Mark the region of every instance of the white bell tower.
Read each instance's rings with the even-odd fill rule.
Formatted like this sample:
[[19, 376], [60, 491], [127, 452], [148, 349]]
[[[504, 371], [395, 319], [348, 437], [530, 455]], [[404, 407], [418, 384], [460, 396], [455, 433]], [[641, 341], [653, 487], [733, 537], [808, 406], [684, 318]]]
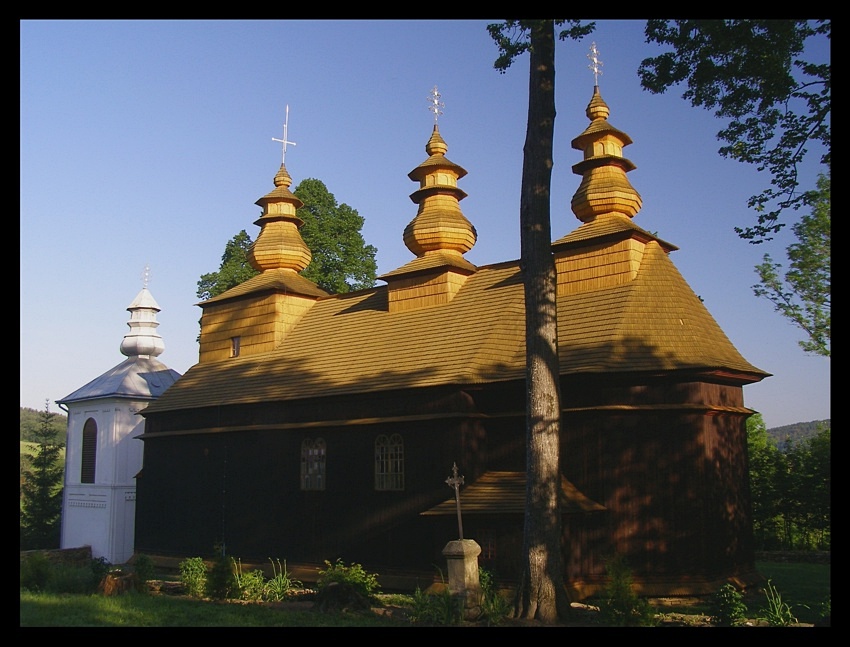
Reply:
[[163, 341], [157, 330], [156, 314], [160, 309], [147, 287], [149, 271], [146, 267], [144, 275], [144, 286], [127, 309], [132, 314], [128, 323], [130, 330], [121, 341], [120, 350], [127, 359], [56, 403], [67, 412], [66, 456], [60, 548], [91, 546], [93, 558], [104, 558], [111, 564], [124, 564], [132, 557], [134, 548], [136, 477], [142, 466], [143, 443], [136, 438], [144, 431], [144, 418], [137, 414], [181, 376], [155, 358], [165, 350]]

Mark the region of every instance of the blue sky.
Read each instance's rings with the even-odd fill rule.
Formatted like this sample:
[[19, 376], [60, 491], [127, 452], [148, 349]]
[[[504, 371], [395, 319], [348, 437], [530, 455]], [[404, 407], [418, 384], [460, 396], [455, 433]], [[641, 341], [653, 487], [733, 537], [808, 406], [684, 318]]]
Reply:
[[[287, 167], [295, 188], [302, 179], [319, 178], [334, 196], [366, 218], [361, 234], [377, 249], [378, 275], [397, 268], [414, 258], [401, 239], [405, 225], [417, 214], [409, 195], [418, 187], [406, 174], [423, 161], [434, 118], [428, 107], [428, 93], [437, 85], [444, 107], [438, 123], [451, 160], [469, 172], [458, 184], [468, 195], [460, 207], [478, 231], [478, 241], [466, 257], [478, 266], [519, 258], [519, 198], [528, 98], [528, 55], [522, 57], [503, 75], [492, 67], [498, 52], [482, 20], [434, 20], [25, 20], [20, 23], [21, 406], [58, 411], [56, 402], [124, 360], [118, 346], [129, 329], [127, 307], [142, 287], [145, 266], [150, 266], [149, 288], [162, 309], [158, 317], [166, 351], [158, 358], [181, 374], [197, 362], [200, 310], [196, 293], [199, 276], [218, 269], [226, 242], [243, 228], [255, 239], [260, 210], [254, 202], [271, 190], [280, 162], [285, 111], [289, 105]], [[757, 247], [739, 238], [732, 228], [756, 222], [746, 200], [769, 185], [769, 178], [749, 166], [719, 157], [716, 134], [725, 124], [681, 98], [682, 87], [657, 96], [640, 89], [637, 71], [640, 61], [663, 50], [645, 42], [642, 20], [600, 20], [590, 38], [557, 43], [555, 137], [551, 211], [553, 240], [579, 226], [569, 203], [581, 179], [570, 170], [582, 157], [569, 143], [589, 124], [584, 112], [595, 85], [587, 54], [595, 41], [602, 64], [598, 85], [611, 112], [609, 122], [633, 138], [623, 154], [638, 166], [628, 176], [644, 203], [634, 222], [679, 247], [671, 258], [745, 359], [774, 376], [744, 388], [745, 404], [761, 413], [768, 427], [830, 418], [830, 359], [804, 353], [797, 345], [803, 334], [751, 291], [758, 278], [753, 269], [766, 251], [783, 262], [789, 234]], [[802, 176], [813, 186], [818, 167], [811, 163]], [[814, 54], [829, 61], [828, 42]]]

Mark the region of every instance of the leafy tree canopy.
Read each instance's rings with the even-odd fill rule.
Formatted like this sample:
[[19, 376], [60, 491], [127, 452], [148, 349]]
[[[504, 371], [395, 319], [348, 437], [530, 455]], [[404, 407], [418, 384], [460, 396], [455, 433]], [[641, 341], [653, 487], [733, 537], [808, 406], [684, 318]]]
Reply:
[[311, 262], [301, 274], [330, 293], [343, 293], [374, 286], [377, 272], [376, 256], [377, 250], [374, 246], [366, 244], [361, 233], [365, 220], [356, 210], [344, 203], [339, 205], [334, 196], [320, 180], [309, 178], [302, 181], [293, 192], [304, 204], [296, 213], [305, 222], [300, 232], [312, 255]]
[[[487, 25], [488, 32], [498, 47], [499, 55], [494, 63], [494, 68], [503, 74], [510, 66], [516, 57], [531, 49], [531, 29], [541, 20], [523, 20], [512, 19]], [[566, 23], [568, 27], [558, 32], [559, 41], [567, 38], [580, 39], [595, 31], [595, 22], [589, 22], [583, 25], [579, 19], [558, 19], [543, 22], [553, 22], [555, 27], [560, 27]]]
[[662, 93], [672, 86], [685, 82], [688, 86], [682, 96], [693, 105], [715, 110], [715, 116], [729, 120], [728, 126], [718, 133], [718, 139], [726, 143], [719, 151], [722, 156], [756, 165], [759, 171], [769, 171], [772, 186], [749, 199], [748, 206], [756, 210], [758, 218], [756, 226], [735, 229], [740, 237], [755, 244], [768, 240], [784, 226], [779, 215], [788, 208], [795, 210], [811, 203], [812, 193], [798, 190], [798, 167], [808, 152], [807, 147], [815, 143], [824, 147], [819, 162], [829, 168], [831, 147], [830, 109], [831, 105], [831, 65], [810, 63], [803, 58], [807, 41], [812, 38], [831, 36], [831, 20], [790, 20], [786, 19], [672, 20], [653, 19], [647, 21], [645, 29], [647, 41], [672, 46], [673, 51], [643, 60], [638, 71], [642, 86], [653, 93]]
[[242, 283], [258, 273], [248, 262], [247, 255], [253, 241], [244, 229], [227, 242], [221, 261], [219, 271], [202, 275], [198, 283], [197, 296], [203, 300], [207, 300], [224, 292], [233, 287]]
[[780, 276], [781, 265], [774, 262], [769, 254], [764, 255], [762, 263], [755, 268], [761, 282], [753, 287], [755, 295], [766, 298], [774, 304], [774, 309], [807, 334], [807, 339], [797, 342], [807, 352], [829, 357], [831, 353], [831, 199], [829, 176], [821, 175], [818, 180], [818, 190], [812, 193], [812, 214], [803, 216], [792, 228], [798, 242], [790, 245], [786, 250], [789, 265], [783, 280]]

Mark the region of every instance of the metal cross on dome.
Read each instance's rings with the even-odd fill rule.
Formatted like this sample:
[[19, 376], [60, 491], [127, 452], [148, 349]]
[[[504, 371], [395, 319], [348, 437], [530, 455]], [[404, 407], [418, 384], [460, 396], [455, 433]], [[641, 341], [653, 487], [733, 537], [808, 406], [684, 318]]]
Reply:
[[435, 84], [428, 97], [428, 110], [434, 114], [434, 120], [436, 125], [438, 118], [438, 116], [443, 114], [442, 109], [446, 106], [441, 100], [441, 95], [438, 91], [437, 87]]
[[464, 476], [458, 476], [458, 469], [456, 463], [453, 463], [452, 476], [446, 479], [447, 484], [454, 489], [456, 501], [458, 523], [459, 529], [459, 539], [463, 541], [463, 533], [459, 495], [459, 486], [464, 484]]
[[288, 131], [288, 119], [289, 107], [287, 104], [286, 107], [285, 120], [283, 128], [283, 139], [273, 138], [271, 140], [282, 143], [282, 164], [286, 163], [285, 162], [285, 157], [287, 144], [296, 145], [295, 142], [288, 141], [287, 137]]
[[602, 74], [601, 68], [603, 64], [599, 57], [599, 53], [595, 42], [592, 42], [590, 48], [590, 53], [586, 56], [593, 62], [588, 67], [594, 74], [594, 85], [598, 85], [598, 76]]

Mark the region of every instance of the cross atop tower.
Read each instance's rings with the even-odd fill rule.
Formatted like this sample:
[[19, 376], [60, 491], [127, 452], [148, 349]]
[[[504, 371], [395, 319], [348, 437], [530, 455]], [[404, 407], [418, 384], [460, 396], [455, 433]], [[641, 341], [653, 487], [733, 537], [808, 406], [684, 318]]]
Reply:
[[446, 106], [441, 100], [441, 95], [438, 91], [437, 87], [435, 84], [428, 97], [428, 110], [434, 114], [434, 120], [436, 125], [438, 118], [438, 116], [443, 114], [442, 109]]
[[282, 164], [286, 163], [285, 162], [285, 157], [287, 144], [296, 145], [295, 142], [288, 141], [287, 137], [288, 133], [288, 119], [289, 107], [290, 106], [286, 105], [286, 113], [285, 120], [283, 128], [283, 139], [274, 138], [273, 136], [272, 141], [278, 142], [282, 143]]
[[592, 42], [590, 48], [590, 52], [587, 56], [591, 61], [591, 65], [587, 66], [594, 74], [594, 85], [598, 85], [598, 76], [602, 74], [601, 68], [603, 64], [599, 58], [599, 54], [595, 42]]

